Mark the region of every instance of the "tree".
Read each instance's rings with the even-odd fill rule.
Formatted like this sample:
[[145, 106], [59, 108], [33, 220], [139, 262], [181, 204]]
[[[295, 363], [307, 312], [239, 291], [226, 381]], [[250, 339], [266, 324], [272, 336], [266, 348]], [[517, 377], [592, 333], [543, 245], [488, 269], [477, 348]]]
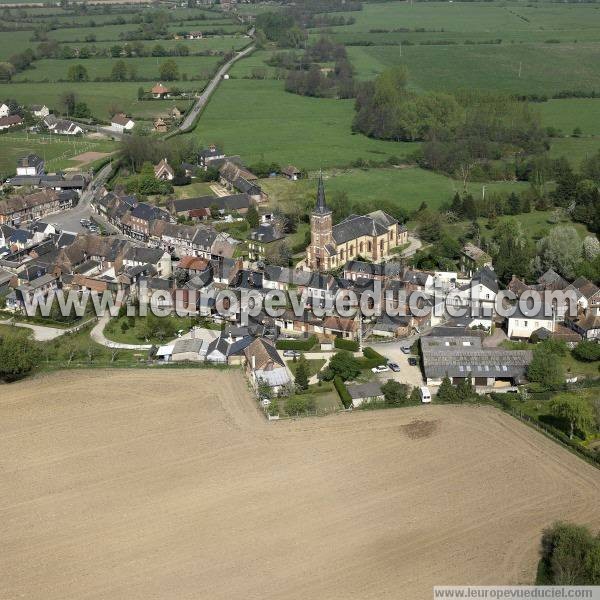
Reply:
[[351, 353], [346, 351], [339, 351], [330, 360], [328, 367], [331, 372], [335, 375], [339, 375], [342, 380], [345, 381], [353, 379], [359, 375], [361, 370], [359, 362], [355, 359]]
[[557, 226], [552, 229], [548, 235], [539, 241], [537, 250], [538, 256], [536, 263], [540, 271], [545, 271], [551, 268], [555, 270], [565, 278], [570, 279], [574, 278], [577, 264], [582, 260], [582, 244], [575, 228], [571, 226]]
[[513, 191], [509, 196], [507, 201], [509, 210], [509, 214], [514, 215], [518, 215], [521, 211], [521, 201], [519, 196]]
[[527, 376], [530, 381], [538, 383], [550, 389], [556, 388], [563, 384], [565, 380], [563, 367], [558, 356], [554, 353], [550, 351], [543, 345], [538, 345], [533, 352], [533, 358], [527, 369]]
[[553, 415], [567, 421], [569, 425], [569, 436], [571, 440], [574, 436], [574, 432], [576, 428], [586, 436], [588, 430], [595, 424], [595, 418], [593, 408], [587, 400], [572, 393], [564, 393], [554, 397], [550, 403], [550, 410]]
[[581, 340], [573, 350], [573, 354], [578, 360], [590, 362], [600, 360], [600, 343], [590, 340]]
[[257, 210], [254, 206], [250, 206], [246, 214], [246, 219], [248, 222], [250, 228], [253, 229], [257, 228], [259, 224], [259, 215]]
[[88, 81], [89, 78], [87, 70], [83, 65], [78, 64], [73, 66], [69, 67], [67, 76], [69, 80], [75, 82], [79, 82]]
[[303, 353], [299, 359], [296, 365], [295, 374], [295, 381], [296, 387], [300, 390], [304, 390], [308, 389], [309, 381], [308, 383], [309, 367], [307, 361]]
[[459, 401], [466, 401], [470, 400], [477, 395], [473, 386], [472, 381], [470, 377], [466, 377], [460, 381], [456, 387], [456, 393]]
[[400, 405], [405, 404], [407, 400], [408, 386], [391, 379], [389, 379], [386, 383], [381, 386], [381, 390], [384, 395], [386, 404], [391, 405]]
[[597, 237], [593, 236], [585, 236], [583, 243], [583, 252], [585, 260], [590, 261], [594, 261], [600, 254], [600, 242]]
[[593, 536], [588, 528], [567, 523], [556, 523], [550, 528], [546, 529], [543, 533], [541, 544], [541, 567], [538, 571], [542, 576], [536, 583], [546, 585], [600, 585], [600, 536]]
[[179, 79], [179, 73], [177, 63], [171, 59], [164, 62], [160, 65], [159, 70], [160, 78], [165, 81], [171, 81]]
[[127, 78], [127, 66], [124, 60], [119, 60], [115, 62], [111, 71], [111, 79], [114, 81], [125, 81]]
[[113, 58], [117, 58], [121, 56], [122, 51], [122, 47], [119, 45], [114, 45], [110, 47], [110, 53]]
[[77, 102], [73, 108], [72, 112], [72, 116], [76, 118], [83, 118], [81, 119], [91, 118], [92, 114], [90, 109], [85, 102]]
[[418, 387], [414, 387], [411, 392], [409, 399], [410, 403], [412, 404], [417, 403], [421, 403], [422, 400], [421, 397], [420, 389]]
[[0, 337], [0, 380], [9, 381], [13, 381], [23, 377], [33, 370], [39, 363], [40, 359], [40, 355], [37, 347], [27, 339], [20, 336], [6, 335]]
[[443, 379], [436, 396], [436, 400], [442, 402], [456, 402], [459, 400], [458, 395], [456, 389], [452, 384], [448, 376], [445, 376]]
[[74, 109], [76, 102], [76, 97], [75, 93], [71, 91], [66, 91], [68, 92], [63, 93], [60, 100], [60, 104], [64, 107], [65, 111], [68, 115], [72, 113]]
[[499, 223], [494, 228], [493, 243], [490, 249], [494, 257], [495, 270], [499, 278], [506, 282], [510, 280], [513, 274], [521, 278], [527, 278], [530, 273], [534, 250], [530, 240], [525, 234], [521, 225], [516, 219], [509, 218]]

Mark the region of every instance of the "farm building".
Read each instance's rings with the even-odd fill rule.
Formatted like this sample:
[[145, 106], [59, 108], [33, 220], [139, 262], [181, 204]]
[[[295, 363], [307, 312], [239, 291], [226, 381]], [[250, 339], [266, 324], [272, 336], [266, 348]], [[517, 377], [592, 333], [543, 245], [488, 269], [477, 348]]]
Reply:
[[18, 115], [9, 115], [11, 116], [0, 117], [0, 130], [8, 129], [13, 127], [17, 127], [23, 124], [22, 118]]
[[424, 374], [428, 385], [440, 385], [444, 377], [449, 377], [455, 385], [467, 378], [471, 379], [474, 386], [482, 390], [508, 391], [514, 386], [524, 381], [527, 368], [532, 359], [532, 352], [528, 350], [508, 350], [501, 348], [483, 348], [481, 338], [474, 336], [424, 336], [421, 341]]
[[20, 158], [17, 162], [16, 172], [17, 176], [29, 176], [42, 175], [44, 172], [44, 160], [36, 154], [28, 154], [27, 156]]
[[293, 165], [289, 165], [282, 169], [282, 174], [287, 178], [290, 180], [295, 181], [299, 179], [301, 175], [301, 171], [294, 166]]
[[118, 113], [113, 116], [111, 120], [111, 127], [115, 130], [120, 132], [132, 130], [135, 125], [135, 122], [124, 114], [122, 113]]

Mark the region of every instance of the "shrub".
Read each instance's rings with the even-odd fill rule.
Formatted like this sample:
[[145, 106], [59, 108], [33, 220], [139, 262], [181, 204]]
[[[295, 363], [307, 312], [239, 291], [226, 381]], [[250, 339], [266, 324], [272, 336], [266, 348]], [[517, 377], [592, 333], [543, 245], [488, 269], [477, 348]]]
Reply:
[[572, 352], [575, 358], [581, 361], [592, 362], [600, 359], [600, 343], [595, 342], [590, 340], [584, 340], [579, 342]]
[[348, 408], [352, 406], [352, 400], [350, 395], [343, 381], [339, 375], [336, 375], [333, 380], [334, 385], [339, 396], [341, 401], [345, 408]]
[[360, 362], [352, 356], [352, 354], [343, 350], [336, 353], [331, 359], [328, 366], [329, 370], [345, 381], [353, 379], [360, 374], [361, 368]]
[[393, 406], [405, 404], [407, 400], [408, 386], [391, 379], [390, 379], [380, 387], [384, 395], [386, 404]]
[[358, 341], [336, 337], [334, 343], [336, 348], [348, 351], [354, 352], [359, 350], [359, 345]]
[[358, 360], [361, 369], [369, 369], [383, 364], [387, 364], [387, 359], [383, 356], [371, 348], [369, 346], [363, 350], [363, 358]]
[[315, 401], [311, 396], [295, 395], [288, 398], [285, 403], [285, 407], [286, 413], [290, 415], [306, 413], [315, 409]]
[[276, 344], [277, 349], [282, 350], [287, 350], [308, 351], [312, 349], [318, 342], [318, 338], [314, 335], [306, 339], [290, 340], [278, 340]]

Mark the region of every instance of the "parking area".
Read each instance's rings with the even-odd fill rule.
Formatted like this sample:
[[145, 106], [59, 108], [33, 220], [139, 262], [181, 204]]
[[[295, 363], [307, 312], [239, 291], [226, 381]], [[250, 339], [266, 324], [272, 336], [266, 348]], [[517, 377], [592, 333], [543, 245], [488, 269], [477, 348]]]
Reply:
[[410, 366], [408, 360], [411, 355], [403, 353], [401, 349], [407, 342], [396, 341], [396, 342], [377, 344], [371, 344], [372, 348], [385, 357], [391, 362], [397, 363], [400, 367], [399, 372], [389, 371], [375, 375], [380, 381], [384, 382], [390, 379], [415, 387], [424, 385], [422, 374], [419, 366]]

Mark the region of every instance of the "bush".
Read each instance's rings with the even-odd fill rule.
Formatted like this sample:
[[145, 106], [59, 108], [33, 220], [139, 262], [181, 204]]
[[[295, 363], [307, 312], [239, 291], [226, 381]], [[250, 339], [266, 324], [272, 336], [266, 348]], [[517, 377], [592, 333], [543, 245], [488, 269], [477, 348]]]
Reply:
[[386, 404], [392, 406], [397, 406], [405, 404], [407, 401], [408, 386], [391, 379], [389, 379], [386, 383], [381, 386], [381, 390], [384, 395]]
[[349, 351], [354, 352], [359, 350], [359, 345], [358, 341], [336, 337], [334, 341], [334, 345], [336, 348]]
[[589, 340], [584, 340], [579, 342], [572, 352], [575, 358], [581, 361], [591, 362], [600, 360], [600, 343]]
[[336, 375], [333, 380], [334, 385], [342, 403], [345, 408], [348, 408], [352, 406], [352, 400], [350, 395], [343, 381], [339, 375]]
[[328, 368], [335, 375], [340, 377], [344, 381], [351, 380], [360, 374], [361, 368], [360, 362], [352, 356], [352, 354], [343, 350], [336, 353], [330, 360]]
[[368, 347], [363, 350], [363, 358], [358, 360], [361, 369], [371, 369], [374, 367], [384, 364], [384, 366], [388, 362], [386, 358], [371, 348]]
[[288, 415], [302, 414], [315, 410], [315, 402], [312, 396], [294, 395], [288, 398], [285, 403], [285, 410]]
[[306, 339], [290, 340], [278, 340], [276, 344], [276, 348], [280, 350], [287, 350], [308, 351], [312, 349], [318, 342], [318, 338], [314, 335]]
[[19, 336], [6, 335], [0, 338], [0, 380], [9, 381], [13, 381], [22, 378], [34, 369], [39, 362], [40, 358], [38, 348], [30, 341]]

